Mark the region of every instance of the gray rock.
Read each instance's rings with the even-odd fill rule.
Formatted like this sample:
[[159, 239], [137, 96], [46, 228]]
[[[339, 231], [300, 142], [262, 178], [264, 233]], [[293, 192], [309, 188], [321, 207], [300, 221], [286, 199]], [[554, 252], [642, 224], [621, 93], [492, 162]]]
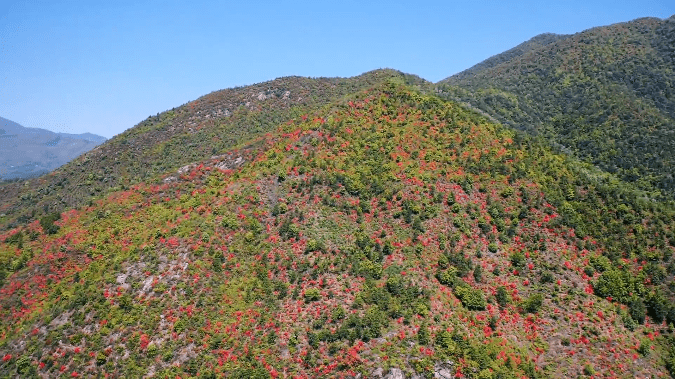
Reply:
[[441, 379], [449, 379], [454, 377], [454, 372], [453, 368], [454, 364], [452, 361], [446, 361], [444, 362], [439, 362], [434, 365], [434, 378]]
[[391, 368], [384, 378], [385, 379], [405, 379], [405, 376], [401, 369], [395, 368]]

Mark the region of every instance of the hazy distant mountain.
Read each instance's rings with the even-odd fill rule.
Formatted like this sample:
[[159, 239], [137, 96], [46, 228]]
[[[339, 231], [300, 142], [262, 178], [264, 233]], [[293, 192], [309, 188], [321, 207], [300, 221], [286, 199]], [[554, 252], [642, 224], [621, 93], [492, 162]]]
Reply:
[[36, 176], [52, 170], [64, 164], [83, 153], [106, 141], [105, 137], [100, 136], [89, 133], [79, 134], [57, 133], [43, 129], [35, 128], [26, 128], [12, 121], [0, 117], [0, 180], [6, 180]]
[[90, 133], [76, 134], [61, 133], [57, 133], [63, 137], [67, 137], [69, 138], [85, 140], [90, 142], [94, 142], [98, 144], [104, 143], [107, 139], [108, 138]]

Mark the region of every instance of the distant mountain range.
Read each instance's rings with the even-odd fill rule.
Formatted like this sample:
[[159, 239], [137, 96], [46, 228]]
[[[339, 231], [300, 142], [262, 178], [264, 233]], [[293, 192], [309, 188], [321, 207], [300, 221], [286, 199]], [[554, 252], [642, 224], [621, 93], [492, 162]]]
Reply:
[[37, 128], [27, 128], [7, 119], [0, 117], [0, 180], [10, 180], [37, 176], [50, 171], [66, 163], [74, 158], [106, 141], [105, 137], [100, 136], [89, 133], [79, 134], [57, 133], [48, 130]]

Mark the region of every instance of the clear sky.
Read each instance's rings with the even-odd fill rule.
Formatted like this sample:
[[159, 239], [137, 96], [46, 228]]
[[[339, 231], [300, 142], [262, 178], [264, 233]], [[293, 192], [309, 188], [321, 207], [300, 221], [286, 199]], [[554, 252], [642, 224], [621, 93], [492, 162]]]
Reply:
[[525, 1], [517, 2], [482, 0], [447, 1], [344, 1], [322, 0], [300, 1], [211, 1], [146, 0], [82, 1], [0, 0], [0, 116], [28, 127], [38, 127], [66, 133], [90, 132], [108, 137], [118, 134], [149, 116], [180, 105], [216, 90], [261, 82], [284, 76], [295, 75], [312, 77], [353, 76], [378, 68], [394, 68], [436, 82], [544, 32], [570, 34], [590, 28], [648, 16], [666, 18], [675, 14], [675, 0], [620, 1]]

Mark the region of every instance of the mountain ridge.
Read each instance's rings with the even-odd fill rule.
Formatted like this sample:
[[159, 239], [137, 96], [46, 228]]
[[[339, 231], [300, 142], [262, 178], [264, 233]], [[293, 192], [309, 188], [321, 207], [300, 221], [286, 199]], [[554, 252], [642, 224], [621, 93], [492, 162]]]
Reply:
[[[557, 34], [553, 33], [542, 33], [510, 49], [495, 55], [475, 65], [452, 76], [452, 78], [463, 78], [470, 77], [479, 71], [491, 68], [511, 59], [515, 57], [523, 55], [534, 49], [541, 47], [562, 39], [568, 38], [570, 35]], [[447, 78], [440, 81], [441, 82], [446, 81], [450, 78]]]
[[[66, 206], [79, 206], [115, 187], [119, 189], [170, 169], [174, 169], [214, 155], [239, 143], [242, 138], [247, 138], [252, 134], [263, 133], [276, 127], [277, 123], [304, 112], [311, 106], [320, 105], [390, 77], [398, 77], [415, 86], [430, 86], [430, 83], [416, 76], [389, 69], [379, 69], [351, 78], [322, 78], [286, 77], [252, 85], [216, 91], [180, 106], [148, 118], [96, 148], [46, 176], [23, 183], [17, 183], [0, 186], [0, 213], [14, 220], [3, 225], [14, 225], [31, 217], [27, 207], [37, 205], [38, 209], [64, 210]], [[286, 91], [292, 92], [284, 99]]]
[[510, 126], [544, 138], [567, 151], [609, 172], [616, 173], [624, 180], [635, 183], [645, 189], [655, 188], [668, 198], [674, 197], [675, 183], [669, 174], [675, 161], [671, 153], [675, 144], [672, 132], [675, 127], [675, 87], [672, 72], [667, 69], [675, 64], [675, 52], [671, 49], [675, 42], [675, 24], [672, 17], [667, 19], [647, 18], [590, 29], [530, 50], [524, 54], [513, 56], [502, 56], [498, 65], [470, 70], [470, 75], [459, 73], [438, 83], [436, 88], [449, 98], [469, 103]]

